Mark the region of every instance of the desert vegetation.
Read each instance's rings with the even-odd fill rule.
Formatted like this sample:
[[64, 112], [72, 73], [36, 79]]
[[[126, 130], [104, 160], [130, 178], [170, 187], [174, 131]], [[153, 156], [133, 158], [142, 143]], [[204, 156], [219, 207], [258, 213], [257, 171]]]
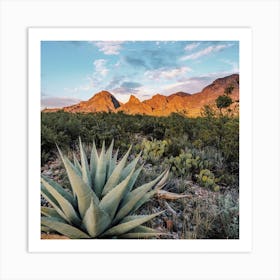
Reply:
[[[216, 106], [220, 110], [215, 110], [209, 106], [205, 107], [200, 117], [189, 118], [184, 115], [173, 113], [168, 116], [127, 115], [122, 112], [85, 114], [60, 111], [51, 113], [41, 112], [41, 162], [43, 193], [41, 200], [43, 217], [42, 222], [44, 231], [60, 233], [71, 238], [79, 238], [79, 234], [86, 234], [81, 238], [138, 238], [142, 237], [186, 239], [233, 239], [239, 236], [239, 117], [230, 114], [228, 109], [231, 90], [225, 94], [224, 100], [217, 100]], [[134, 182], [118, 196], [112, 195], [114, 202], [111, 206], [103, 201], [111, 201], [102, 190], [112, 174], [106, 169], [102, 183], [96, 196], [86, 203], [87, 207], [81, 211], [77, 194], [73, 185], [73, 180], [69, 174], [71, 167], [78, 174], [81, 181], [91, 180], [86, 185], [96, 184], [92, 169], [94, 165], [92, 154], [109, 169], [110, 162], [114, 161], [115, 166], [119, 166], [125, 157], [129, 170], [123, 165], [124, 174], [111, 185], [115, 187], [142, 168]], [[145, 194], [153, 192], [138, 208], [132, 207], [125, 216], [154, 217], [137, 225], [131, 229], [112, 234], [114, 228], [118, 227], [121, 220], [116, 218], [129, 198], [128, 192], [135, 193], [148, 182], [154, 182]], [[88, 229], [85, 216], [88, 208], [98, 208], [99, 203], [107, 204], [109, 218], [101, 218], [106, 225], [96, 233]], [[52, 217], [54, 207], [62, 207], [51, 199], [56, 187], [67, 196], [71, 195], [73, 220], [69, 221], [69, 217]], [[66, 231], [58, 230], [51, 226], [51, 219], [59, 219]], [[69, 225], [80, 231], [77, 236], [69, 234]], [[162, 177], [166, 177], [161, 186], [157, 186]], [[79, 136], [84, 143], [79, 143]], [[131, 222], [130, 217], [125, 222]], [[62, 152], [58, 152], [57, 145]], [[170, 170], [167, 179], [166, 173]]]

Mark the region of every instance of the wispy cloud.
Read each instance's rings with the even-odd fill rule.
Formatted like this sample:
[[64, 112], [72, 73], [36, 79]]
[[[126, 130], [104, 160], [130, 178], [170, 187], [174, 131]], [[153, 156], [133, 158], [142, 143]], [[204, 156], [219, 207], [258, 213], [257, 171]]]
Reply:
[[233, 73], [231, 72], [212, 72], [214, 73], [209, 73], [205, 75], [198, 76], [187, 78], [183, 78], [178, 81], [179, 82], [169, 84], [162, 87], [162, 93], [165, 94], [171, 94], [175, 92], [182, 91], [188, 93], [195, 93], [199, 92], [205, 87], [212, 83], [212, 82], [218, 78], [224, 77], [229, 75]]
[[106, 65], [106, 60], [104, 59], [98, 59], [93, 62], [93, 63], [95, 67], [95, 71], [101, 75], [102, 76], [106, 76], [108, 74], [109, 70], [110, 69], [107, 69], [105, 65]]
[[149, 70], [144, 73], [144, 75], [150, 79], [154, 80], [169, 79], [179, 78], [180, 76], [184, 75], [188, 72], [192, 71], [192, 69], [188, 67], [184, 66], [182, 67], [181, 67], [170, 69], [162, 69], [164, 68], [153, 70]]
[[200, 44], [201, 43], [190, 43], [192, 44], [187, 44], [185, 48], [183, 49], [186, 51], [191, 51], [198, 47]]
[[143, 84], [136, 82], [123, 82], [121, 86], [128, 88], [138, 88]]
[[100, 51], [107, 55], [118, 55], [121, 49], [121, 45], [123, 44], [123, 41], [100, 41], [98, 42], [92, 42], [98, 47], [99, 51]]
[[112, 89], [112, 92], [116, 94], [125, 94], [125, 95], [133, 93], [133, 94], [137, 94], [139, 92], [139, 88], [143, 85], [141, 83], [130, 81], [129, 82], [125, 81], [127, 82], [122, 82], [119, 87]]
[[183, 61], [188, 60], [193, 60], [201, 57], [204, 56], [208, 55], [212, 53], [220, 51], [232, 45], [228, 44], [219, 44], [221, 45], [217, 45], [209, 46], [199, 51], [192, 53], [192, 54], [181, 57], [182, 62]]

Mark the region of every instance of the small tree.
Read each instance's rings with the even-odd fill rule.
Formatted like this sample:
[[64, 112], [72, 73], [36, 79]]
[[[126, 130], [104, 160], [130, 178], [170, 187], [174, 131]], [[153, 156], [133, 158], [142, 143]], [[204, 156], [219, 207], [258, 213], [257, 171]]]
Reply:
[[228, 108], [233, 102], [233, 100], [227, 95], [222, 95], [220, 96], [215, 100], [217, 108], [221, 111], [219, 112], [222, 113], [222, 109], [224, 108]]

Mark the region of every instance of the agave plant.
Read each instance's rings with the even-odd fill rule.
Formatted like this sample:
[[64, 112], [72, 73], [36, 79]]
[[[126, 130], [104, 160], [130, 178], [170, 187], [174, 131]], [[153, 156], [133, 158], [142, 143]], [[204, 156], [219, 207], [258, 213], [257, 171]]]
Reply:
[[79, 140], [80, 162], [73, 153], [73, 163], [58, 149], [61, 158], [66, 170], [71, 186], [68, 190], [64, 188], [56, 182], [45, 176], [41, 176], [41, 194], [49, 203], [53, 207], [41, 207], [41, 227], [42, 231], [54, 231], [73, 239], [106, 238], [149, 238], [162, 234], [142, 224], [161, 214], [162, 212], [155, 213], [150, 215], [136, 215], [135, 211], [150, 199], [160, 189], [164, 186], [168, 176], [169, 170], [166, 170], [152, 181], [135, 188], [134, 187], [136, 181], [144, 165], [137, 168], [136, 167], [141, 155], [141, 153], [129, 163], [127, 162], [131, 147], [121, 159], [117, 162], [118, 150], [113, 156], [113, 141], [106, 152], [104, 141], [102, 147], [100, 154], [98, 154], [94, 140], [89, 161], [80, 138]]

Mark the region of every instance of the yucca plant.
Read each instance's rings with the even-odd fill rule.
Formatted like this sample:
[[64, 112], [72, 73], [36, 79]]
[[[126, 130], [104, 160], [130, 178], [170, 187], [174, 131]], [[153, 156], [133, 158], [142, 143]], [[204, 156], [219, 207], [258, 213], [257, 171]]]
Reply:
[[169, 170], [166, 170], [152, 181], [138, 187], [134, 188], [135, 183], [144, 165], [137, 168], [136, 167], [141, 155], [141, 153], [128, 164], [127, 161], [131, 148], [126, 153], [118, 162], [118, 149], [113, 156], [113, 141], [106, 152], [104, 141], [102, 147], [100, 154], [98, 154], [94, 140], [89, 161], [80, 138], [79, 140], [80, 160], [73, 153], [73, 163], [58, 149], [61, 158], [66, 170], [71, 186], [68, 190], [64, 188], [56, 182], [45, 176], [41, 176], [41, 194], [49, 203], [53, 207], [41, 207], [41, 231], [54, 231], [73, 239], [106, 238], [149, 238], [162, 234], [142, 224], [161, 214], [162, 212], [155, 213], [150, 215], [135, 215], [135, 211], [150, 199], [160, 189], [164, 186], [168, 176]]

